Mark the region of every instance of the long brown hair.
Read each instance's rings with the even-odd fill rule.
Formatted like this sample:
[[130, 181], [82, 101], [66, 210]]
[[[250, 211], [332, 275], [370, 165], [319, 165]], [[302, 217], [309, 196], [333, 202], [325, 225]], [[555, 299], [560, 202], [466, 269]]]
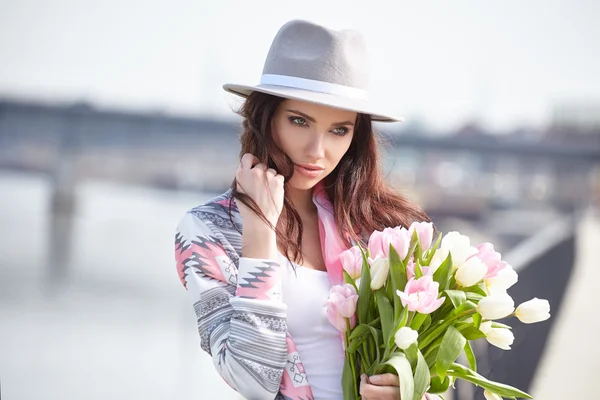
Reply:
[[[391, 227], [402, 226], [407, 228], [415, 221], [431, 221], [426, 213], [418, 206], [412, 203], [386, 183], [381, 168], [378, 147], [378, 136], [373, 132], [371, 116], [358, 113], [353, 139], [349, 148], [336, 167], [324, 180], [324, 188], [334, 207], [334, 218], [346, 245], [350, 246], [350, 239], [363, 244], [373, 231]], [[291, 159], [282, 151], [273, 139], [271, 128], [271, 122], [275, 113], [283, 98], [254, 91], [246, 100], [238, 112], [243, 119], [242, 128], [240, 157], [247, 152], [256, 156], [260, 162], [284, 176], [286, 185], [294, 172], [294, 165]], [[275, 228], [278, 244], [282, 247], [287, 258], [299, 263], [303, 262], [301, 249], [303, 226], [301, 219], [285, 190], [283, 211]], [[231, 186], [232, 196], [252, 209], [263, 221], [268, 222], [254, 201], [248, 196], [238, 190], [235, 178]]]

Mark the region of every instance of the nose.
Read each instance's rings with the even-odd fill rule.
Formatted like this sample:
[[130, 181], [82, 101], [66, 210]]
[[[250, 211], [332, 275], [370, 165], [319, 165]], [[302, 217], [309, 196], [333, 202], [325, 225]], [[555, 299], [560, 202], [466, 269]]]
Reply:
[[319, 133], [312, 136], [307, 146], [307, 156], [312, 160], [319, 160], [325, 158], [325, 138], [323, 134]]

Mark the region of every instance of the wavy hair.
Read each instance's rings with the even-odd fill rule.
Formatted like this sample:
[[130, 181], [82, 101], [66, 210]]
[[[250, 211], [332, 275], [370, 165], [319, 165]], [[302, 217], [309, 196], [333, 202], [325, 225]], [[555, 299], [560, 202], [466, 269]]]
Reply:
[[[353, 138], [349, 148], [336, 167], [323, 181], [326, 193], [333, 205], [335, 222], [346, 245], [351, 246], [351, 240], [366, 245], [366, 241], [373, 231], [391, 227], [402, 226], [407, 228], [415, 221], [431, 222], [426, 213], [399, 193], [385, 181], [380, 164], [378, 137], [373, 130], [371, 116], [363, 114], [358, 114]], [[284, 98], [258, 92], [253, 92], [245, 101], [238, 113], [243, 118], [242, 127], [240, 157], [247, 152], [256, 156], [260, 162], [284, 176], [286, 185], [294, 171], [294, 163], [278, 146], [272, 136], [271, 122], [278, 107]], [[285, 190], [283, 209], [275, 229], [277, 240], [287, 258], [302, 264], [302, 254], [301, 250], [303, 225], [299, 215]], [[232, 197], [244, 203], [264, 221], [269, 224], [257, 205], [250, 197], [237, 190], [237, 183], [235, 178], [231, 185]], [[231, 204], [229, 211], [231, 219]]]

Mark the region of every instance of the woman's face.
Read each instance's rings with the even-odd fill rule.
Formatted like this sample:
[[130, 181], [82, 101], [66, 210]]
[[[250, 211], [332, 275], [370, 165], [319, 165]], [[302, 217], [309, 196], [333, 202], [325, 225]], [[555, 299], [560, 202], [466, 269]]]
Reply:
[[354, 127], [358, 113], [296, 100], [284, 100], [279, 106], [273, 118], [272, 125], [273, 138], [276, 142], [295, 164], [295, 169], [293, 175], [288, 184], [295, 189], [302, 190], [311, 189], [333, 171], [350, 146], [354, 133]]

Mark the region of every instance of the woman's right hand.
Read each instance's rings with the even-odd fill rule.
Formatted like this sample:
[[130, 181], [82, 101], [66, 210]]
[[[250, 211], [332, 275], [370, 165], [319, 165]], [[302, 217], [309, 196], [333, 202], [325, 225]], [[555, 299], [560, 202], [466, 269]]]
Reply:
[[[273, 170], [260, 163], [257, 157], [249, 153], [245, 153], [242, 157], [236, 173], [237, 188], [240, 192], [244, 193], [254, 200], [268, 221], [275, 227], [283, 208], [284, 196], [284, 177]], [[240, 201], [237, 201], [238, 208], [244, 223], [244, 231], [251, 230], [249, 231], [263, 230], [267, 226], [262, 219], [255, 214], [252, 210]]]

